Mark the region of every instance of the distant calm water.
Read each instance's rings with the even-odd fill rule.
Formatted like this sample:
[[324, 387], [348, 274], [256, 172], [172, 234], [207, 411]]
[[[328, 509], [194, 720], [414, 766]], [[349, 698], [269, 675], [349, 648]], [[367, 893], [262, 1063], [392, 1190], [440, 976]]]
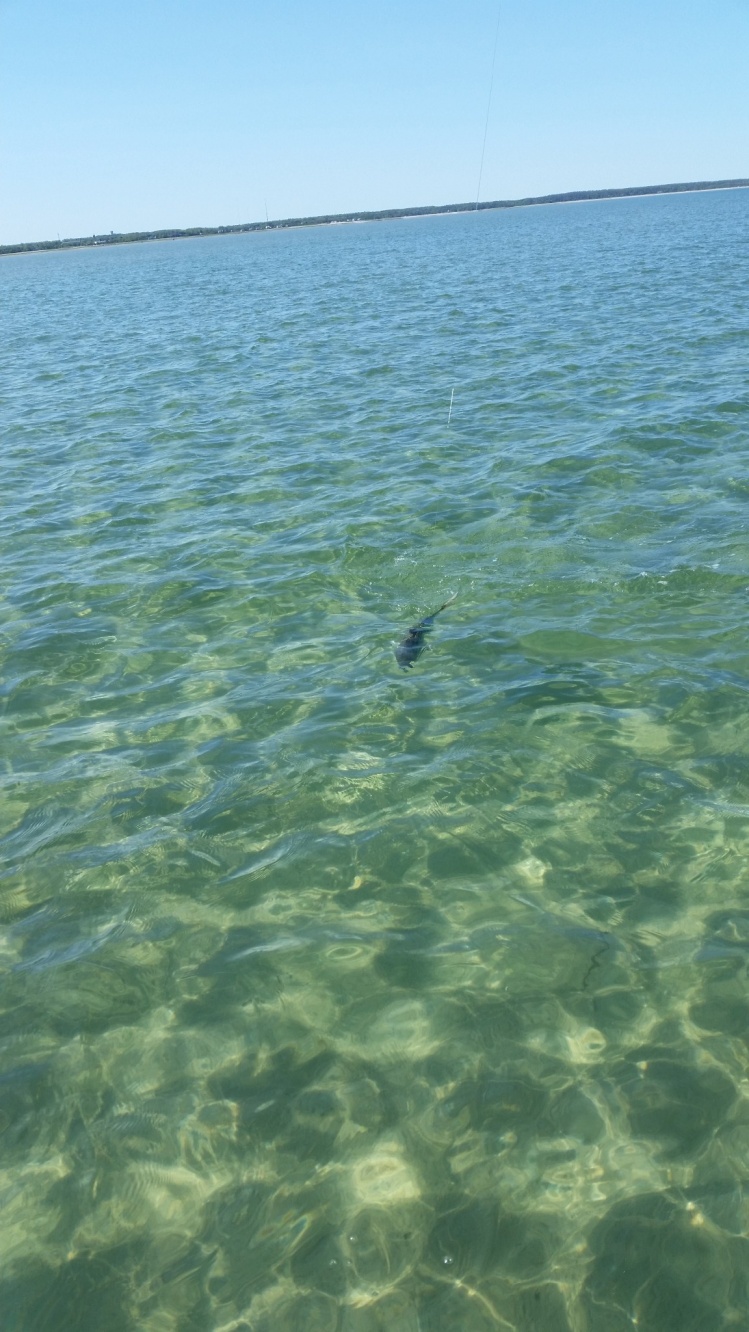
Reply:
[[[717, 1332], [749, 1326], [749, 190], [23, 256], [2, 260], [2, 729], [0, 735], [0, 1305], [4, 1332]], [[455, 593], [413, 671], [398, 671], [392, 648], [408, 627]]]

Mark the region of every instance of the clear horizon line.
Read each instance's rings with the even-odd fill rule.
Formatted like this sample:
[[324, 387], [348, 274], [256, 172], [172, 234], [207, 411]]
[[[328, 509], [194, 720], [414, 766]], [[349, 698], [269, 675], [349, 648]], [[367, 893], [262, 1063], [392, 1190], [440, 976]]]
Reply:
[[593, 190], [581, 190], [512, 199], [368, 210], [355, 210], [347, 213], [314, 215], [207, 227], [161, 228], [145, 231], [98, 233], [88, 236], [0, 245], [0, 255], [29, 253], [117, 244], [130, 244], [153, 240], [190, 238], [341, 223], [394, 220], [454, 213], [494, 210], [572, 202], [593, 202], [620, 198], [652, 196], [666, 194], [749, 188], [749, 178], [735, 178], [715, 181], [687, 182]]

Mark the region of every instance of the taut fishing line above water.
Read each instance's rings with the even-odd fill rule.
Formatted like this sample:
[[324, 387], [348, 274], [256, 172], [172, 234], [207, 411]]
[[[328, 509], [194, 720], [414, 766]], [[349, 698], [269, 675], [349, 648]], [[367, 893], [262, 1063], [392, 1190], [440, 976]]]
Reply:
[[475, 210], [478, 209], [484, 162], [494, 83], [495, 69], [501, 18], [501, 5], [498, 10], [491, 67], [491, 72], [483, 139], [476, 197]]
[[[492, 100], [501, 16], [501, 5], [498, 9], [492, 57], [489, 88], [480, 162], [475, 205], [474, 211], [478, 210], [482, 179]], [[453, 408], [455, 386], [453, 386], [450, 399], [447, 422], [448, 427], [450, 426]]]

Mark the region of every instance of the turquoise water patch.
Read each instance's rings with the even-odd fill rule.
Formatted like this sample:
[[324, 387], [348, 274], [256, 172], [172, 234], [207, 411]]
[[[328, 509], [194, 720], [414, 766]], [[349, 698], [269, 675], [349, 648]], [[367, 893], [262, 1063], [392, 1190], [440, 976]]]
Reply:
[[[749, 723], [746, 334], [748, 193], [739, 190], [5, 258], [0, 270], [5, 299], [0, 782], [0, 1299], [10, 1332], [113, 1328], [117, 1332], [484, 1332], [686, 1332], [747, 1325]], [[405, 632], [454, 594], [412, 670], [400, 671], [393, 651]]]

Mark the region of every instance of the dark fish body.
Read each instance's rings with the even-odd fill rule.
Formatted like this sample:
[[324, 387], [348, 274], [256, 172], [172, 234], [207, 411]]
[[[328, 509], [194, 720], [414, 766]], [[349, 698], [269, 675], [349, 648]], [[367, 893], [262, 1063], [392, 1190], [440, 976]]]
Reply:
[[403, 670], [410, 669], [424, 650], [426, 643], [426, 637], [431, 631], [436, 616], [456, 599], [454, 595], [434, 612], [420, 621], [409, 629], [406, 635], [397, 646], [395, 650], [396, 660]]

